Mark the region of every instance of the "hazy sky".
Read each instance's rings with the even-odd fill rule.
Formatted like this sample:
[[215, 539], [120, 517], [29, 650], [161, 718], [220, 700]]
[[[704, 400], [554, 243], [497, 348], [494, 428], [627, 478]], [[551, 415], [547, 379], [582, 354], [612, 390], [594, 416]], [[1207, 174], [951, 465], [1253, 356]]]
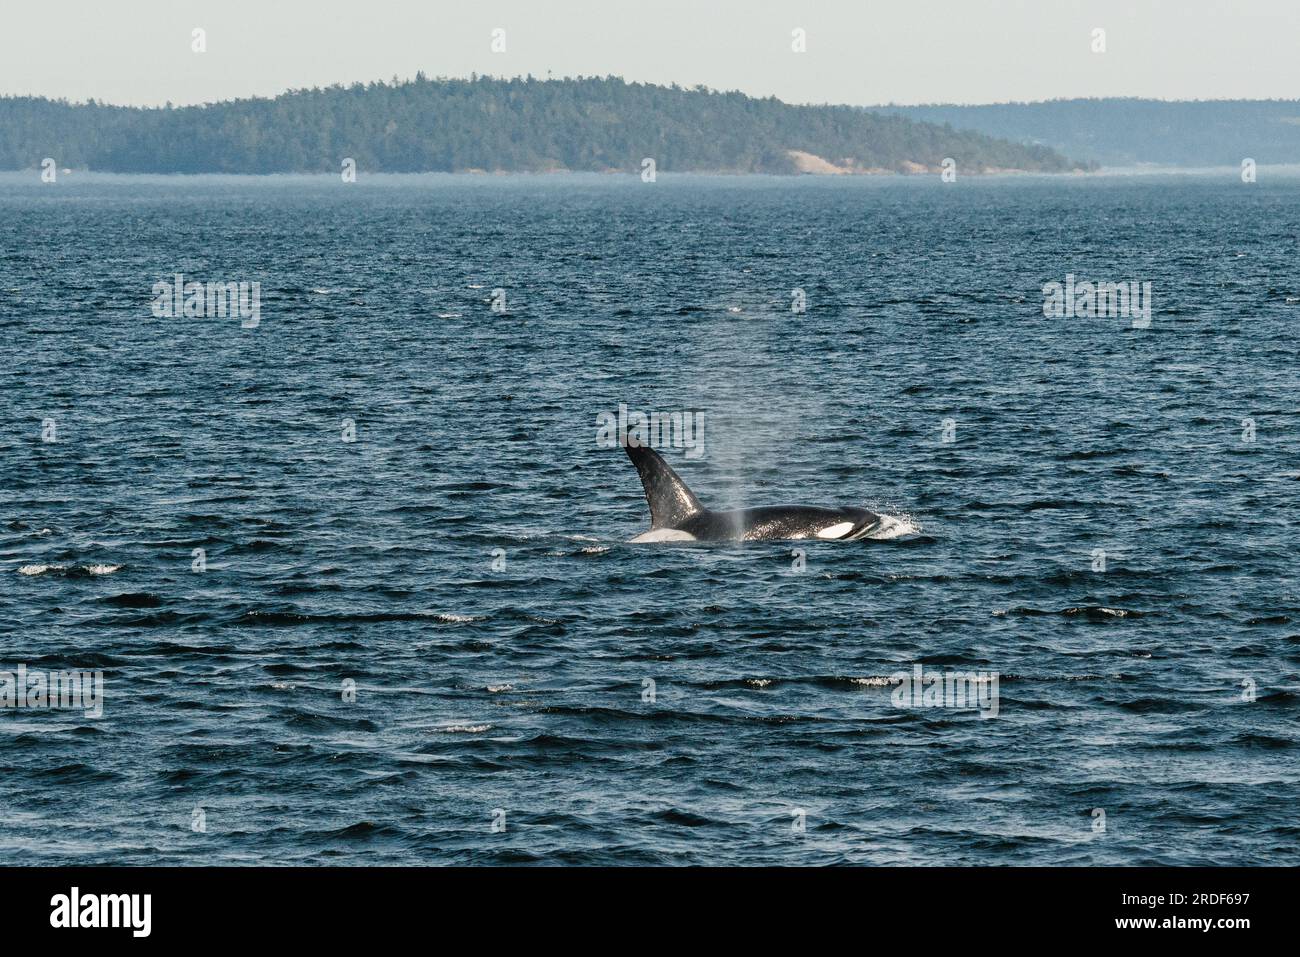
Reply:
[[[282, 92], [288, 88], [410, 76], [420, 69], [431, 76], [616, 74], [635, 80], [735, 89], [794, 102], [880, 103], [977, 102], [1116, 95], [1169, 98], [1300, 97], [1300, 0], [735, 0], [229, 0], [61, 0], [52, 4], [6, 0], [0, 19], [0, 94], [33, 94], [131, 104], [192, 103]], [[791, 52], [791, 30], [806, 30], [807, 52]], [[492, 29], [505, 29], [506, 53], [490, 51]], [[206, 30], [207, 52], [192, 52], [192, 30]], [[1094, 27], [1105, 29], [1106, 53], [1092, 52]]]

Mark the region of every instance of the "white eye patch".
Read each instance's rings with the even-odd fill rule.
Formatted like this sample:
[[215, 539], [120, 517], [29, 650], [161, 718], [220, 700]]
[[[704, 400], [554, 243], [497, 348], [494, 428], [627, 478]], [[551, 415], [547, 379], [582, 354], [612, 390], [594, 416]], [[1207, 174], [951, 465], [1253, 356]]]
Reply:
[[817, 537], [824, 539], [833, 539], [841, 537], [853, 528], [853, 522], [842, 522], [822, 529], [817, 532]]

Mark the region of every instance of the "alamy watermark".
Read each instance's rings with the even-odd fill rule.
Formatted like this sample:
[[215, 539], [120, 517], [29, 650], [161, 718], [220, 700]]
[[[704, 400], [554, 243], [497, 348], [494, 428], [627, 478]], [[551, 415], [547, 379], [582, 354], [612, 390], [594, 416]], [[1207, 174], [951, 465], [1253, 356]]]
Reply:
[[0, 709], [19, 708], [39, 710], [82, 710], [87, 718], [100, 718], [103, 712], [103, 671], [56, 671], [30, 670], [21, 662], [13, 671], [0, 670]]
[[152, 894], [136, 894], [82, 893], [79, 887], [73, 885], [68, 894], [57, 894], [50, 898], [51, 911], [49, 922], [52, 928], [130, 928], [134, 938], [149, 938], [151, 931]]
[[981, 718], [993, 718], [999, 714], [999, 672], [984, 672], [924, 671], [922, 664], [914, 664], [911, 673], [899, 672], [890, 676], [890, 682], [898, 684], [890, 696], [895, 708], [948, 708], [958, 710], [979, 710]]
[[704, 456], [704, 413], [687, 411], [647, 413], [635, 410], [629, 411], [626, 404], [620, 402], [617, 413], [602, 411], [596, 415], [596, 443], [598, 448], [640, 447], [685, 449], [685, 458], [695, 460]]
[[1147, 328], [1151, 325], [1152, 303], [1152, 285], [1151, 281], [1107, 282], [1096, 283], [1089, 281], [1076, 282], [1074, 274], [1067, 274], [1065, 282], [1049, 282], [1042, 287], [1043, 299], [1043, 316], [1050, 318], [1131, 318], [1133, 328]]
[[155, 318], [240, 318], [242, 328], [256, 328], [260, 323], [260, 282], [254, 281], [206, 282], [186, 281], [182, 273], [176, 273], [171, 280], [161, 280], [153, 284], [152, 312]]

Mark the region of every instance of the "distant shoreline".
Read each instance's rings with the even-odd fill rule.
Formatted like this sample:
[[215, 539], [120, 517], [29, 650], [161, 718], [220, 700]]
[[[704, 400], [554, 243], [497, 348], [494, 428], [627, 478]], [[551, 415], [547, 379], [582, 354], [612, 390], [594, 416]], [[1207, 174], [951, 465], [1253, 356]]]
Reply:
[[[1054, 171], [1010, 169], [959, 171], [958, 177], [986, 180], [1021, 178], [1134, 178], [1150, 176], [1237, 177], [1240, 171], [1234, 166], [1172, 166], [1142, 165]], [[486, 181], [516, 179], [639, 179], [637, 171], [545, 169], [541, 170], [460, 170], [454, 171], [432, 170], [405, 172], [380, 171], [372, 172], [360, 171], [357, 180], [389, 182], [422, 177], [437, 177], [469, 181]], [[874, 170], [839, 173], [794, 173], [723, 170], [666, 171], [658, 172], [659, 177], [675, 180], [718, 178], [742, 180], [777, 180], [791, 182], [849, 180], [889, 181], [919, 181], [940, 176], [940, 171], [909, 172]], [[61, 168], [58, 181], [83, 177], [131, 179], [167, 178], [186, 179], [220, 178], [265, 181], [285, 179], [339, 180], [339, 173], [330, 171], [269, 172], [264, 173], [163, 171], [135, 172], [80, 168]], [[0, 169], [0, 179], [29, 179], [39, 184], [40, 167]], [[1300, 163], [1260, 164], [1259, 169], [1289, 177], [1300, 176]]]
[[[694, 169], [682, 171], [662, 170], [657, 175], [675, 178], [690, 177], [773, 178], [785, 180], [855, 178], [884, 178], [917, 179], [941, 175], [941, 170], [928, 168], [920, 171], [902, 171], [882, 169], [853, 170], [833, 173], [811, 172], [774, 172]], [[639, 178], [636, 171], [610, 169], [597, 171], [568, 169], [520, 170], [491, 170], [470, 169], [450, 171], [440, 170], [359, 172], [359, 178], [384, 177], [442, 176], [473, 179], [517, 177], [620, 177]], [[206, 171], [202, 172], [172, 171], [127, 172], [73, 167], [59, 169], [59, 176], [86, 176], [154, 177], [158, 176], [209, 177], [217, 176], [255, 178], [296, 177], [315, 177], [338, 178], [338, 172], [317, 171], [268, 172], [264, 173]], [[959, 175], [985, 178], [1017, 176], [1089, 176], [1106, 172], [1102, 170], [1065, 170], [987, 169], [983, 170], [959, 171]], [[0, 174], [24, 174], [40, 176], [40, 167], [1, 169]]]
[[441, 172], [639, 172], [650, 180], [659, 172], [683, 172], [838, 175], [895, 175], [957, 170], [957, 174], [1017, 170], [1052, 172], [1092, 168], [1043, 145], [1012, 142], [980, 133], [844, 106], [800, 106], [734, 92], [626, 82], [618, 77], [558, 79], [431, 79], [419, 73], [414, 80], [295, 90], [271, 99], [238, 100], [199, 107], [145, 109], [24, 97], [0, 97], [0, 167], [49, 167], [141, 173], [288, 173], [304, 171]]

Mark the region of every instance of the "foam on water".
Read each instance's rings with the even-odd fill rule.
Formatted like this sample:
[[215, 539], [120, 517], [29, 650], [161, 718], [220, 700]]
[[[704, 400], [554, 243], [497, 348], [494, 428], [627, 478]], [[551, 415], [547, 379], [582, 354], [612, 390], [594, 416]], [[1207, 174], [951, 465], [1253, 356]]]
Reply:
[[921, 530], [920, 524], [909, 517], [904, 515], [896, 515], [881, 514], [878, 521], [862, 538], [874, 540], [892, 540], [906, 535], [919, 534]]
[[63, 564], [32, 563], [21, 566], [17, 569], [17, 573], [28, 576], [35, 576], [47, 574], [65, 575], [79, 573], [93, 576], [108, 575], [118, 572], [124, 566], [117, 564], [97, 563], [71, 566]]

